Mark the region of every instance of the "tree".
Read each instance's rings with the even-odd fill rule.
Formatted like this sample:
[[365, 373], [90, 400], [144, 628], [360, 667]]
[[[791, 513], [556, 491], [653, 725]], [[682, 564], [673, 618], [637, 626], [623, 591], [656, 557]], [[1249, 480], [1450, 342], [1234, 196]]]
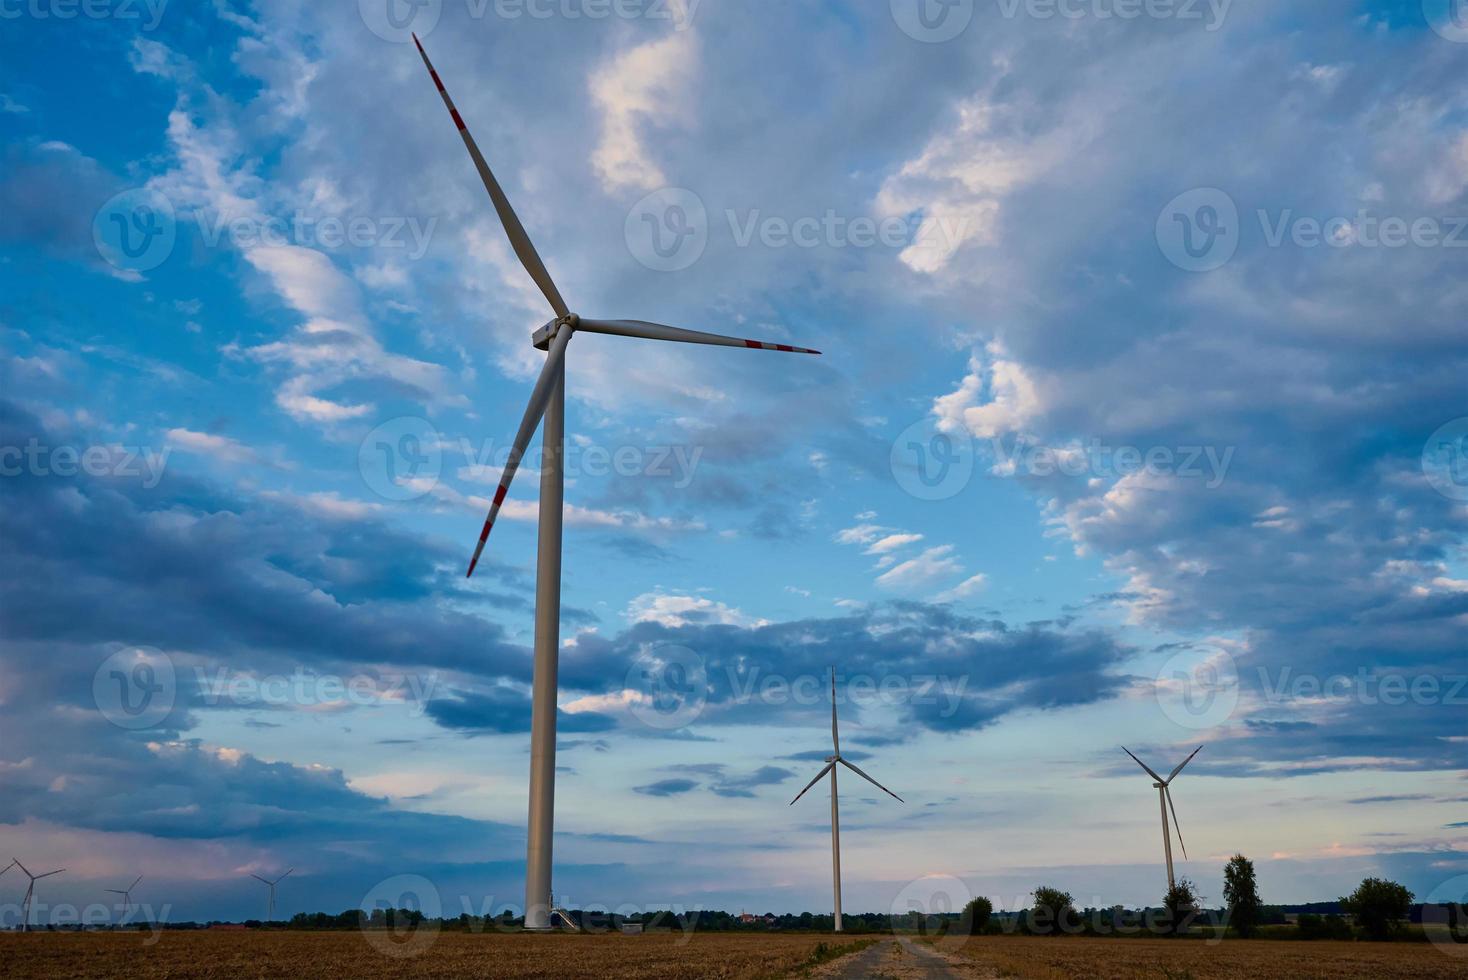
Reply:
[[1198, 898], [1196, 894], [1196, 885], [1185, 877], [1178, 880], [1166, 893], [1163, 904], [1168, 913], [1167, 931], [1172, 935], [1185, 935], [1189, 929], [1198, 912]]
[[[968, 935], [980, 935], [984, 933], [992, 916], [993, 908], [992, 903], [988, 898], [980, 896], [969, 902], [963, 910], [962, 922]], [[961, 926], [960, 931], [965, 931]]]
[[1239, 853], [1229, 860], [1224, 873], [1224, 894], [1228, 909], [1228, 919], [1240, 937], [1247, 939], [1256, 932], [1261, 918], [1262, 908], [1257, 889], [1256, 873], [1253, 862]]
[[1365, 878], [1351, 896], [1341, 898], [1340, 903], [1343, 910], [1353, 915], [1369, 939], [1379, 940], [1389, 938], [1409, 916], [1414, 894], [1399, 883], [1377, 878]]
[[1071, 894], [1055, 888], [1041, 886], [1034, 891], [1034, 901], [1029, 918], [1029, 931], [1041, 935], [1052, 935], [1070, 931], [1075, 915], [1075, 911]]

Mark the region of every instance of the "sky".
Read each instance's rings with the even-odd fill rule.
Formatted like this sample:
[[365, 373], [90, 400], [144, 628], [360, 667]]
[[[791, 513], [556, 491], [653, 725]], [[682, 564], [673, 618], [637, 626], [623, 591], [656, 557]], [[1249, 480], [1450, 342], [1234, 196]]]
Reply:
[[[1012, 910], [1039, 884], [1063, 886], [1083, 905], [1157, 903], [1165, 887], [1155, 789], [1121, 746], [1164, 773], [1203, 746], [1173, 786], [1189, 877], [1216, 903], [1230, 855], [1253, 857], [1266, 902], [1333, 900], [1370, 874], [1401, 880], [1421, 898], [1468, 892], [1468, 575], [1467, 350], [1468, 12], [1447, 1], [986, 0], [752, 4], [720, 0], [362, 0], [352, 3], [6, 0], [0, 12], [0, 769], [0, 859], [65, 872], [39, 885], [40, 917], [99, 903], [143, 873], [135, 899], [176, 920], [258, 916], [279, 873], [278, 912], [340, 910], [407, 893], [452, 915], [522, 904], [539, 461], [529, 456], [474, 579], [463, 573], [542, 358], [528, 338], [553, 315], [515, 257], [408, 33], [417, 31], [572, 309], [821, 349], [821, 358], [580, 334], [570, 343], [554, 884], [561, 905], [800, 912], [831, 908], [826, 790], [790, 802], [830, 754], [828, 672], [834, 666], [845, 753], [905, 803], [846, 773], [841, 782], [845, 910], [886, 913], [986, 896]], [[0, 915], [15, 923], [23, 876], [0, 876]]]

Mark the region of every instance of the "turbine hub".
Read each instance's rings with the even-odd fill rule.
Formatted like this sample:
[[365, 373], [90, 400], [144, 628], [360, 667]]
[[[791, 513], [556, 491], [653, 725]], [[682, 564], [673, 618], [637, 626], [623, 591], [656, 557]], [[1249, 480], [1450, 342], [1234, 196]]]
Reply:
[[532, 338], [532, 343], [535, 348], [544, 351], [548, 350], [551, 343], [562, 327], [575, 328], [579, 322], [579, 316], [575, 314], [569, 314], [551, 321], [533, 333]]

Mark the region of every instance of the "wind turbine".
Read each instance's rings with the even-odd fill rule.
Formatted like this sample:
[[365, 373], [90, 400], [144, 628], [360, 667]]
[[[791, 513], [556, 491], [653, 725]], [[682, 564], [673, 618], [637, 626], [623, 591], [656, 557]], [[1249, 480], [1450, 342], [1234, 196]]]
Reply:
[[1188, 857], [1170, 792], [1170, 784], [1203, 747], [1200, 745], [1164, 779], [1123, 746], [1124, 751], [1155, 780], [1154, 785], [1159, 792], [1163, 838], [1169, 891], [1175, 887], [1174, 869], [1168, 815], [1170, 809], [1172, 812], [1172, 825], [1176, 830], [1184, 858]]
[[252, 877], [268, 886], [269, 892], [266, 923], [273, 922], [275, 913], [275, 889], [277, 884], [293, 872], [293, 867], [281, 875], [276, 879], [272, 881], [251, 873]]
[[549, 354], [531, 395], [466, 574], [472, 577], [518, 468], [538, 425], [544, 420], [544, 448], [540, 484], [532, 710], [531, 753], [527, 846], [525, 929], [539, 931], [551, 929], [551, 883], [564, 475], [565, 362], [567, 345], [576, 331], [653, 340], [819, 355], [818, 351], [781, 344], [741, 339], [636, 320], [586, 320], [570, 311], [415, 34], [415, 45], [464, 142], [517, 257], [548, 302], [556, 317], [532, 334], [532, 345]]
[[109, 893], [123, 895], [124, 915], [124, 924], [126, 920], [127, 915], [132, 909], [132, 905], [131, 892], [143, 878], [143, 875], [139, 875], [131, 884], [124, 889], [120, 890], [114, 889], [104, 889]]
[[60, 869], [38, 875], [33, 874], [17, 859], [13, 859], [12, 865], [18, 867], [30, 879], [29, 884], [24, 896], [22, 914], [22, 931], [29, 932], [30, 916], [34, 895], [36, 881], [61, 873], [66, 869]]
[[835, 687], [835, 673], [834, 666], [831, 670], [831, 698], [833, 755], [826, 759], [826, 765], [821, 771], [791, 802], [791, 807], [812, 787], [829, 773], [831, 780], [831, 823], [834, 903], [834, 931], [842, 932], [842, 916], [840, 870], [839, 821], [838, 807], [837, 764], [843, 765], [900, 802], [904, 801], [856, 766], [842, 757], [839, 748]]

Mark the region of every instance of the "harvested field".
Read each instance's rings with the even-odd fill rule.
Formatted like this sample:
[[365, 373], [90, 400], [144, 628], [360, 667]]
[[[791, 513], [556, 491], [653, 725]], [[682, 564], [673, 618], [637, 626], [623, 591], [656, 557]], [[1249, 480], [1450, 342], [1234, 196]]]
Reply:
[[572, 936], [554, 935], [440, 933], [423, 954], [408, 958], [393, 958], [368, 940], [388, 941], [387, 935], [346, 932], [203, 932], [166, 932], [155, 946], [144, 946], [145, 936], [108, 933], [0, 934], [0, 975], [10, 980], [78, 980], [104, 977], [234, 980], [281, 977], [344, 980], [379, 978], [466, 978], [588, 980], [725, 978], [735, 980], [782, 976], [809, 964], [820, 945], [857, 947], [855, 941], [832, 941], [831, 937], [813, 934], [760, 936], [717, 934], [694, 935], [687, 943], [680, 934]]
[[1217, 945], [1198, 940], [1177, 941], [1140, 939], [1002, 937], [978, 938], [957, 949], [945, 944], [939, 946], [958, 963], [975, 968], [974, 975], [1043, 979], [1084, 977], [1105, 980], [1135, 980], [1173, 977], [1194, 980], [1341, 980], [1351, 978], [1435, 980], [1468, 977], [1468, 958], [1451, 956], [1439, 946], [1423, 942], [1399, 943], [1260, 941], [1229, 940]]
[[[441, 933], [417, 956], [397, 959], [373, 943], [389, 941], [387, 934], [340, 932], [166, 932], [155, 946], [144, 945], [147, 936], [106, 933], [0, 934], [0, 975], [10, 980], [78, 980], [98, 977], [233, 980], [237, 978], [466, 978], [592, 980], [719, 978], [733, 980], [809, 975], [844, 978], [870, 972], [883, 976], [1124, 980], [1178, 978], [1193, 980], [1341, 980], [1345, 978], [1437, 980], [1468, 977], [1468, 962], [1427, 943], [1387, 944], [1232, 940], [1216, 946], [1204, 942], [1131, 939], [985, 937], [960, 946], [938, 943], [939, 958], [889, 936], [872, 948], [872, 937], [835, 939], [821, 934], [732, 935], [703, 933], [685, 941], [681, 934], [587, 936]], [[850, 951], [850, 955], [830, 958], [830, 946]]]

